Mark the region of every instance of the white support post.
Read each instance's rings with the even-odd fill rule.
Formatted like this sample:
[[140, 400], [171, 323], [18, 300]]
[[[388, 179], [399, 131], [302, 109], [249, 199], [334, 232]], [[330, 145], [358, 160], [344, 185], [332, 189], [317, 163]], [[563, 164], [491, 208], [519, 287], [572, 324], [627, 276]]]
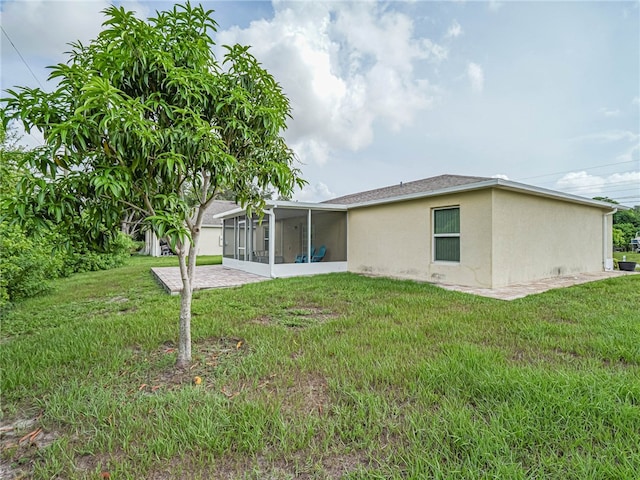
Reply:
[[311, 209], [308, 209], [307, 228], [307, 263], [311, 263], [311, 213]]
[[268, 251], [269, 265], [270, 277], [275, 278], [274, 266], [275, 262], [275, 214], [273, 210], [269, 209], [264, 211], [269, 215], [269, 226], [268, 224], [269, 232], [269, 246]]

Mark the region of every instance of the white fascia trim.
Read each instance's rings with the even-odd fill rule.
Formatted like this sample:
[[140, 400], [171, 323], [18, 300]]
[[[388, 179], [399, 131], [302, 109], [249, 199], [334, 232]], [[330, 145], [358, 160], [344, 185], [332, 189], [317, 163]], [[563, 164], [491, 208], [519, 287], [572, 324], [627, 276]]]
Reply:
[[285, 201], [275, 201], [273, 202], [267, 202], [268, 208], [277, 208], [300, 209], [326, 210], [333, 211], [347, 211], [348, 206], [341, 204], [317, 203], [307, 202]]
[[[281, 208], [294, 209], [334, 211], [347, 211], [347, 205], [337, 204], [333, 204], [287, 201], [267, 201], [265, 207], [265, 212], [270, 209]], [[238, 208], [214, 215], [213, 218], [222, 219], [233, 217], [246, 212], [246, 209], [239, 207]]]
[[213, 215], [214, 220], [215, 219], [225, 219], [231, 217], [237, 216], [238, 214], [246, 212], [244, 208], [239, 207], [232, 210], [230, 210], [217, 214]]

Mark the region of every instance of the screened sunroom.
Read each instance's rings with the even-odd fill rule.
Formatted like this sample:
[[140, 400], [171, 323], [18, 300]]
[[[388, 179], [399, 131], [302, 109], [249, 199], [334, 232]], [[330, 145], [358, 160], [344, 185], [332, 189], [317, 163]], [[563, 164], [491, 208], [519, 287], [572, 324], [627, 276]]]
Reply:
[[346, 207], [339, 205], [298, 203], [300, 202], [274, 202], [268, 205], [262, 218], [255, 215], [249, 217], [244, 210], [229, 211], [219, 217], [223, 219], [223, 266], [273, 278], [335, 272], [343, 272], [347, 270], [347, 216]]

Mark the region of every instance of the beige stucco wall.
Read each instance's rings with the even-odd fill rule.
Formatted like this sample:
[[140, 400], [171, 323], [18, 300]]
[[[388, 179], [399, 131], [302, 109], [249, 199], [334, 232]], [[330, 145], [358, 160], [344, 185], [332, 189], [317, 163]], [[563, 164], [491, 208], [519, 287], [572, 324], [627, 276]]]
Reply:
[[608, 235], [603, 236], [603, 209], [509, 191], [493, 189], [493, 287], [582, 272], [603, 271], [604, 239], [611, 253], [610, 242], [611, 220], [608, 216]]
[[[348, 270], [353, 272], [413, 279], [439, 283], [492, 288], [573, 273], [603, 271], [605, 257], [611, 257], [611, 216], [604, 218], [604, 209], [499, 189], [487, 189], [479, 191], [352, 209], [348, 212]], [[461, 258], [459, 263], [434, 262], [432, 250], [432, 209], [449, 206], [460, 206], [460, 229]]]
[[[223, 249], [221, 245], [222, 230], [222, 226], [203, 226], [201, 229], [197, 255], [222, 255]], [[161, 252], [160, 245], [156, 235], [151, 232], [147, 232], [145, 238], [145, 254], [152, 256], [160, 256]], [[188, 249], [190, 245], [190, 241], [186, 241], [186, 248]]]
[[[491, 235], [492, 219], [491, 207], [492, 201], [491, 191], [485, 190], [408, 201], [348, 210], [348, 271], [413, 279], [432, 282], [472, 286], [491, 287], [492, 281]], [[432, 209], [449, 206], [460, 206], [460, 228], [461, 258], [460, 263], [434, 262], [432, 250]]]
[[222, 226], [202, 226], [201, 231], [198, 248], [198, 255], [222, 255], [222, 245], [221, 241], [222, 235]]

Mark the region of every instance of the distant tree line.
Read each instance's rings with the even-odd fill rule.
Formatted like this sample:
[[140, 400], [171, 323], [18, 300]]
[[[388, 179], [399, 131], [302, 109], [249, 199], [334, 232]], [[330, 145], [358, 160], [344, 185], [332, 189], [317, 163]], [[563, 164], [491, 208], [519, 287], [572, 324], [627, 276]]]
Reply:
[[[631, 240], [636, 237], [637, 233], [640, 232], [640, 205], [636, 205], [632, 209], [626, 210], [618, 210], [613, 216], [613, 244], [616, 249], [626, 251], [630, 249], [631, 245]], [[594, 199], [618, 205], [620, 203], [607, 197], [596, 197]]]

